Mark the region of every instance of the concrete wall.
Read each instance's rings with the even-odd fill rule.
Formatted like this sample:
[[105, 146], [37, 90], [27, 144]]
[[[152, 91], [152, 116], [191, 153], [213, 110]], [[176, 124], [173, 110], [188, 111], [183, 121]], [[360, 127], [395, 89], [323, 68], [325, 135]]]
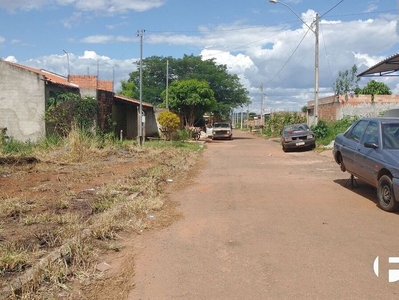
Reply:
[[37, 74], [0, 61], [0, 127], [7, 127], [6, 134], [20, 141], [26, 141], [28, 140], [35, 141], [45, 135], [45, 124], [44, 120], [45, 102], [45, 81], [43, 81], [43, 76]]
[[145, 131], [145, 135], [148, 136], [153, 136], [158, 133], [159, 133], [159, 126], [156, 118], [157, 118], [158, 113], [153, 109], [151, 108], [146, 108], [144, 109], [146, 117]]
[[[385, 111], [390, 109], [399, 108], [399, 95], [374, 95], [374, 101], [371, 101], [371, 95], [359, 95], [345, 99], [345, 96], [341, 96], [337, 97], [336, 95], [319, 99], [319, 105], [318, 110], [319, 120], [323, 120], [327, 121], [334, 120], [339, 120], [346, 116], [353, 117], [355, 116], [360, 117], [372, 117], [381, 116]], [[310, 124], [313, 124], [314, 101], [307, 102]]]
[[[115, 134], [119, 137], [122, 130], [123, 139], [136, 139], [138, 135], [138, 114], [139, 106], [132, 103], [128, 103], [121, 101], [116, 100], [113, 104], [112, 109], [112, 114], [113, 122], [116, 124], [115, 129]], [[144, 136], [154, 136], [154, 134], [158, 132], [158, 128], [154, 112], [152, 107], [143, 107], [145, 115], [145, 131]]]

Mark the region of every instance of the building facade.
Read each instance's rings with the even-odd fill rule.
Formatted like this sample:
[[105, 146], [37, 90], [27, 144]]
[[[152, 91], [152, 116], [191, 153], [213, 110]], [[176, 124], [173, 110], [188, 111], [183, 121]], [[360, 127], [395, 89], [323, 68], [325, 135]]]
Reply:
[[[96, 121], [100, 129], [113, 132], [122, 138], [133, 139], [138, 136], [139, 121], [138, 114], [140, 101], [113, 94], [113, 81], [98, 80], [98, 76], [80, 75], [71, 75], [66, 77], [43, 70], [36, 69], [13, 63], [0, 60], [0, 130], [4, 130], [8, 136], [20, 141], [35, 141], [46, 136], [49, 127], [44, 118], [47, 104], [50, 98], [60, 93], [76, 93], [82, 97], [87, 96], [96, 98], [98, 102], [99, 114]], [[141, 103], [146, 119], [144, 135], [152, 135], [158, 131], [153, 105], [146, 103]]]

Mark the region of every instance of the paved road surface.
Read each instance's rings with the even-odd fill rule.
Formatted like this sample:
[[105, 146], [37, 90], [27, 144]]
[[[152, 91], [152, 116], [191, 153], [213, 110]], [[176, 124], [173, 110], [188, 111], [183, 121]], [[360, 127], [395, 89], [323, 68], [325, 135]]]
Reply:
[[[166, 229], [145, 235], [137, 247], [135, 289], [130, 292], [129, 299], [374, 299], [399, 299], [399, 282], [388, 283], [388, 268], [395, 268], [395, 264], [388, 264], [388, 256], [399, 256], [399, 215], [384, 212], [376, 206], [375, 190], [360, 182], [356, 190], [344, 186], [350, 175], [341, 172], [333, 160], [329, 150], [324, 156], [311, 151], [284, 153], [277, 142], [254, 138], [251, 134], [236, 131], [234, 141], [216, 141], [208, 143], [204, 156], [206, 164], [195, 180], [197, 184], [171, 195], [173, 199], [181, 203], [179, 209], [185, 217]], [[379, 278], [373, 272], [373, 261], [379, 256]]]

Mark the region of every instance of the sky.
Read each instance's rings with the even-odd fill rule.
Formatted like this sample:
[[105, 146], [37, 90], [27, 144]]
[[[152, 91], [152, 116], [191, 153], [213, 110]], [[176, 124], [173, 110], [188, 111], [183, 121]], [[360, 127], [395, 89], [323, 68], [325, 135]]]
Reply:
[[[262, 108], [264, 113], [279, 111], [298, 111], [314, 98], [315, 84], [315, 50], [316, 32], [314, 24], [315, 16], [319, 15], [319, 98], [334, 95], [333, 86], [340, 72], [351, 69], [355, 63], [358, 68], [358, 73], [399, 52], [399, 0], [286, 0], [272, 3], [268, 0], [111, 0], [0, 0], [0, 59], [54, 72], [61, 75], [98, 75], [100, 80], [114, 80], [116, 93], [120, 88], [120, 81], [129, 79], [129, 73], [136, 70], [135, 62], [142, 58], [154, 56], [181, 58], [185, 55], [200, 55], [205, 59], [215, 59], [216, 64], [225, 64], [229, 72], [237, 75], [245, 88], [249, 91], [251, 112], [260, 113]], [[386, 83], [394, 94], [399, 94], [399, 77], [362, 77], [358, 85], [363, 88], [372, 79]], [[138, 34], [142, 29], [143, 33], [142, 44]], [[235, 111], [246, 111], [248, 107], [239, 108]]]

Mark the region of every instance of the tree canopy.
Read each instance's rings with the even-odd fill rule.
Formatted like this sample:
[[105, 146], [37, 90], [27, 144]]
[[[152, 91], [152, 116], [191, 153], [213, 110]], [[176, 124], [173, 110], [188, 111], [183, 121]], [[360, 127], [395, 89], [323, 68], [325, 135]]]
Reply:
[[[187, 79], [173, 82], [169, 89], [169, 107], [172, 111], [176, 111], [183, 120], [186, 125], [191, 126], [196, 125], [194, 121], [201, 119], [205, 113], [211, 111], [216, 105], [216, 100], [214, 96], [214, 92], [206, 81], [200, 81], [196, 79]], [[164, 91], [162, 95], [164, 99], [166, 91]]]
[[364, 88], [360, 88], [358, 84], [360, 79], [356, 76], [357, 70], [357, 66], [354, 64], [350, 70], [340, 71], [337, 79], [334, 85], [334, 91], [336, 95], [345, 95], [345, 99], [348, 100], [348, 96], [359, 95], [357, 94], [371, 95], [371, 101], [374, 101], [374, 95], [388, 95], [392, 94], [391, 90], [386, 84], [372, 80], [368, 82]]
[[363, 89], [359, 89], [359, 94], [371, 95], [372, 97], [372, 101], [374, 101], [374, 95], [391, 95], [392, 93], [389, 87], [385, 84], [381, 82], [378, 82], [374, 80], [372, 80], [367, 83], [367, 84]]
[[[154, 56], [143, 59], [142, 78], [142, 93], [143, 101], [156, 105], [161, 105], [165, 106], [165, 100], [166, 78], [168, 73], [168, 82], [171, 88], [174, 82], [194, 79], [200, 82], [206, 82], [212, 91], [215, 102], [210, 108], [212, 113], [220, 118], [227, 118], [232, 110], [237, 107], [246, 105], [249, 101], [248, 92], [241, 84], [237, 75], [233, 75], [228, 73], [226, 65], [217, 65], [214, 59], [203, 60], [201, 56], [184, 55], [184, 57], [177, 59], [170, 57], [164, 57]], [[122, 87], [121, 94], [138, 99], [140, 94], [140, 61], [136, 61], [137, 70], [129, 74], [129, 79], [122, 82]], [[177, 106], [170, 106], [175, 112], [179, 112]], [[188, 110], [180, 108], [180, 113]], [[189, 119], [193, 116], [184, 116]], [[167, 61], [169, 66], [167, 73]]]
[[360, 79], [356, 76], [357, 70], [357, 66], [355, 65], [354, 64], [350, 70], [346, 70], [342, 72], [340, 71], [338, 75], [338, 77], [334, 85], [334, 91], [336, 95], [345, 95], [345, 99], [348, 100], [348, 96], [352, 96], [358, 93], [359, 88], [358, 86], [358, 82]]

